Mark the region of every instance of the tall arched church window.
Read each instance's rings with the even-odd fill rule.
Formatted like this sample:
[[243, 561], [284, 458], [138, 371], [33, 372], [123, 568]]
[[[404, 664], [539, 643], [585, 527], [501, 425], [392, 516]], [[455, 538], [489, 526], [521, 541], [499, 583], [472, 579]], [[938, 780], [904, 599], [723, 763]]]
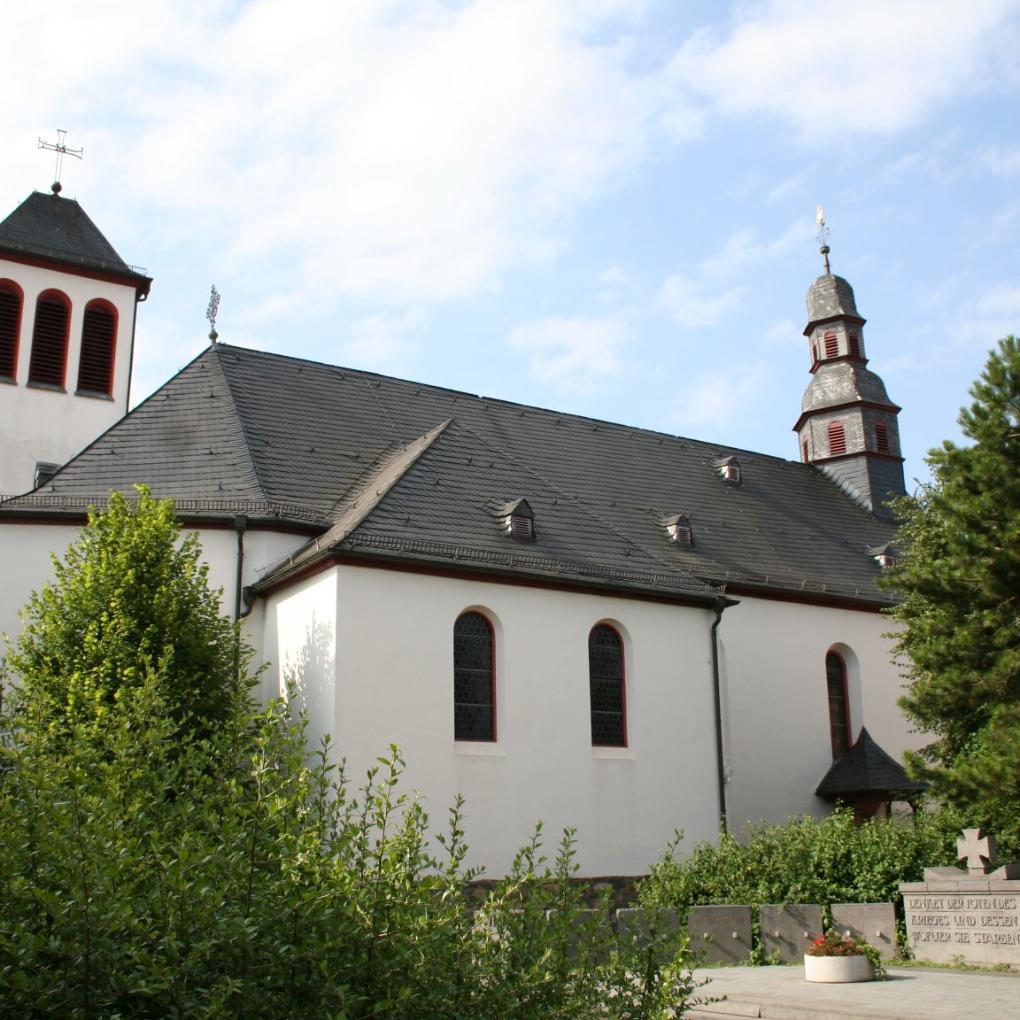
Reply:
[[844, 454], [846, 451], [846, 439], [844, 427], [841, 422], [830, 422], [827, 427], [829, 454], [834, 455]]
[[454, 626], [454, 734], [456, 740], [471, 741], [494, 741], [496, 733], [495, 714], [494, 632], [489, 620], [478, 612], [466, 612], [458, 618]]
[[888, 453], [890, 450], [888, 427], [884, 421], [877, 421], [875, 424], [876, 450], [881, 453]]
[[623, 642], [619, 634], [614, 628], [606, 624], [599, 624], [592, 629], [589, 636], [589, 661], [591, 728], [592, 744], [596, 746], [627, 746]]
[[8, 280], [0, 280], [0, 378], [15, 380], [17, 372], [18, 343], [21, 321], [23, 297], [20, 287]]
[[116, 344], [117, 316], [114, 307], [103, 300], [93, 300], [84, 309], [77, 390], [108, 395], [112, 395], [114, 357]]
[[70, 313], [70, 303], [66, 296], [58, 291], [44, 291], [37, 300], [29, 367], [29, 382], [63, 388], [64, 384]]
[[831, 742], [833, 761], [839, 758], [850, 748], [850, 722], [846, 664], [841, 656], [835, 652], [828, 652], [825, 659]]
[[838, 354], [838, 339], [837, 334], [833, 331], [828, 331], [824, 334], [825, 358], [835, 358]]

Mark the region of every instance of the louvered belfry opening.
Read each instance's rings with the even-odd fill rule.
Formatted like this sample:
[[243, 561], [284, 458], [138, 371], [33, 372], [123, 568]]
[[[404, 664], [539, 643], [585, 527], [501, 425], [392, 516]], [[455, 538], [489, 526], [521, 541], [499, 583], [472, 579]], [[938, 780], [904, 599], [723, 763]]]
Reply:
[[0, 281], [0, 377], [11, 379], [16, 377], [17, 365], [18, 337], [20, 326], [22, 306], [22, 297], [20, 289], [6, 281]]
[[876, 450], [881, 453], [888, 453], [890, 450], [888, 428], [885, 422], [878, 420], [875, 424]]
[[846, 453], [846, 438], [844, 428], [842, 422], [830, 422], [827, 427], [828, 438], [829, 454], [833, 456]]
[[837, 334], [833, 331], [828, 331], [824, 334], [825, 358], [834, 358], [838, 356], [838, 339]]
[[589, 634], [589, 661], [592, 745], [626, 747], [624, 676], [624, 662], [622, 640], [615, 629], [605, 624], [598, 624]]
[[41, 294], [37, 302], [29, 369], [29, 382], [63, 388], [67, 346], [70, 305], [66, 298], [54, 291]]
[[116, 314], [106, 303], [95, 301], [86, 306], [83, 318], [82, 341], [77, 390], [111, 395], [116, 332]]
[[467, 612], [458, 618], [454, 626], [454, 735], [456, 740], [473, 741], [493, 741], [495, 737], [493, 629], [488, 620], [478, 612]]

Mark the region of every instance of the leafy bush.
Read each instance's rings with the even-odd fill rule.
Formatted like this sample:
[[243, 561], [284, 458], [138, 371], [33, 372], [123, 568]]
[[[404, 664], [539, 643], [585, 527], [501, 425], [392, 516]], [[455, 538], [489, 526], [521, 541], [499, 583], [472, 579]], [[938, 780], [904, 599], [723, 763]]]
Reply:
[[647, 900], [676, 910], [685, 919], [691, 905], [729, 903], [757, 906], [773, 903], [806, 903], [897, 902], [899, 882], [921, 880], [924, 867], [955, 863], [955, 843], [959, 820], [949, 811], [855, 824], [851, 809], [840, 808], [821, 820], [805, 816], [781, 825], [767, 824], [748, 830], [746, 843], [726, 834], [717, 845], [702, 843], [684, 860], [675, 859], [676, 842], [655, 867], [642, 892]]
[[136, 507], [115, 496], [57, 568], [57, 582], [32, 599], [25, 635], [9, 663], [21, 681], [0, 711], [0, 1018], [228, 1018], [531, 1020], [535, 1017], [637, 1020], [683, 1014], [696, 990], [684, 941], [666, 951], [661, 938], [617, 948], [604, 913], [587, 916], [575, 874], [573, 835], [567, 832], [550, 867], [542, 856], [538, 830], [476, 916], [463, 892], [476, 873], [468, 870], [460, 803], [451, 809], [447, 831], [430, 842], [429, 821], [421, 804], [398, 789], [403, 764], [396, 747], [380, 760], [357, 792], [325, 743], [314, 756], [306, 745], [306, 723], [282, 700], [261, 708], [250, 701], [236, 629], [219, 615], [193, 540], [180, 542], [171, 507], [141, 492]]

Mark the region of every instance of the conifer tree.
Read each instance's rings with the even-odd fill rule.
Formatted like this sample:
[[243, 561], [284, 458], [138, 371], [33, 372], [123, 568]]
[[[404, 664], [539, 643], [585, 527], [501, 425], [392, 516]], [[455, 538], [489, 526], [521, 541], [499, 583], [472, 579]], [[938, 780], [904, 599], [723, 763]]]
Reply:
[[896, 506], [905, 522], [900, 536], [906, 555], [887, 580], [903, 599], [892, 613], [904, 629], [897, 633], [899, 651], [904, 654], [911, 686], [900, 702], [912, 720], [933, 739], [920, 753], [907, 755], [912, 774], [929, 781], [935, 794], [963, 809], [970, 822], [996, 830], [1002, 849], [1020, 850], [1020, 342], [1012, 336], [1000, 341], [971, 390], [973, 401], [958, 417], [970, 445], [960, 446], [948, 441], [928, 455], [934, 481]]
[[167, 710], [179, 724], [200, 735], [230, 714], [239, 676], [237, 633], [234, 624], [220, 613], [218, 592], [210, 590], [196, 535], [181, 536], [172, 501], [153, 498], [147, 489], [138, 486], [136, 499], [113, 492], [105, 510], [90, 512], [88, 524], [61, 559], [54, 557], [55, 579], [33, 594], [23, 614], [25, 627], [6, 660], [5, 672], [11, 674], [19, 701], [45, 711], [55, 732], [71, 725], [100, 734], [124, 691], [138, 689], [150, 674], [158, 675]]

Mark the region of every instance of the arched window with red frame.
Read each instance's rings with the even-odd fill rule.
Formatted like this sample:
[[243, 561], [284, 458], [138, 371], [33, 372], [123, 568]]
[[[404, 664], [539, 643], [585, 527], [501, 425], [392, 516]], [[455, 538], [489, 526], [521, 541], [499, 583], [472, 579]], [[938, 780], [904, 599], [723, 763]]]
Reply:
[[64, 388], [71, 304], [69, 300], [61, 291], [49, 290], [38, 295], [29, 366], [29, 383]]
[[23, 302], [23, 293], [20, 287], [11, 280], [3, 279], [0, 283], [0, 378], [12, 380], [16, 379], [20, 329], [21, 325]]
[[603, 623], [595, 626], [590, 632], [588, 645], [589, 661], [591, 727], [592, 745], [597, 746], [627, 747], [625, 675], [623, 642], [620, 635], [614, 627]]
[[77, 388], [81, 392], [112, 395], [114, 359], [115, 355], [118, 319], [116, 309], [107, 301], [96, 299], [87, 304], [84, 311]]
[[846, 439], [844, 427], [841, 422], [836, 421], [828, 423], [827, 430], [829, 453], [832, 456], [846, 453]]
[[494, 741], [496, 737], [495, 675], [494, 652], [495, 641], [492, 624], [483, 614], [473, 611], [462, 613], [455, 622], [453, 639], [454, 675], [454, 738], [460, 741]]
[[832, 756], [834, 761], [838, 759], [849, 749], [851, 728], [846, 664], [842, 656], [835, 652], [829, 651], [825, 660]]

